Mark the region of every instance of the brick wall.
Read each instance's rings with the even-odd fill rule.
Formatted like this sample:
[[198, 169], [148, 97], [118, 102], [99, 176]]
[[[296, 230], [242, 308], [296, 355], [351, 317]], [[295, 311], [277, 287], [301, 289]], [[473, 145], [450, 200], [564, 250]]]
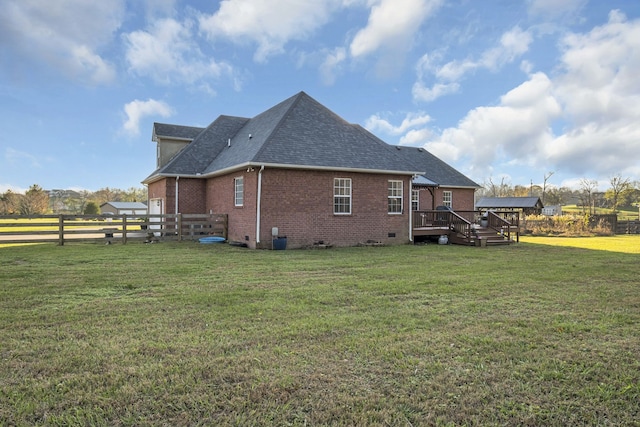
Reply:
[[148, 185], [148, 196], [149, 200], [156, 199], [162, 199], [166, 209], [166, 193], [167, 179], [162, 179], [152, 183]]
[[[248, 172], [244, 170], [207, 180], [206, 189], [206, 212], [220, 213], [228, 215], [228, 239], [231, 241], [237, 241], [246, 243], [250, 247], [255, 248], [256, 234], [256, 203], [258, 168], [254, 168]], [[242, 206], [235, 206], [235, 194], [234, 179], [242, 176], [244, 180], [244, 200]]]
[[[432, 188], [428, 189], [422, 186], [419, 190], [419, 210], [432, 210], [438, 206], [443, 205], [443, 191], [452, 191], [452, 209], [455, 211], [474, 211], [474, 196], [475, 190], [473, 189], [450, 188], [444, 187]], [[432, 198], [432, 191], [434, 195]]]
[[[298, 171], [278, 169], [266, 169], [263, 174], [261, 221], [261, 236], [262, 246], [270, 247], [272, 227], [277, 227], [280, 236], [287, 236], [287, 245], [291, 248], [309, 246], [319, 241], [338, 246], [350, 246], [369, 241], [380, 241], [387, 244], [399, 244], [408, 242], [408, 214], [410, 191], [409, 177], [353, 173], [314, 171]], [[334, 215], [333, 210], [333, 178], [352, 178], [352, 213], [348, 215]], [[404, 181], [404, 212], [399, 215], [391, 215], [387, 213], [388, 179], [395, 179]], [[389, 238], [391, 232], [396, 235]]]

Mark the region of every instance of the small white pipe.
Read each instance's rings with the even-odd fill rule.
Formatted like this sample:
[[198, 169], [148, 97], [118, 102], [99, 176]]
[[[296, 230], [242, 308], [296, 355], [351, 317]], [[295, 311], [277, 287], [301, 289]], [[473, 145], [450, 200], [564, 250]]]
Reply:
[[174, 214], [178, 214], [179, 204], [178, 205], [179, 197], [179, 182], [180, 176], [176, 176], [175, 187], [175, 209]]
[[260, 169], [258, 174], [257, 195], [256, 229], [256, 244], [260, 244], [261, 215], [261, 201], [262, 179], [262, 173], [265, 167], [263, 164]]
[[412, 219], [413, 215], [412, 200], [412, 193], [413, 189], [412, 184], [413, 180], [411, 179], [409, 182], [408, 198], [409, 200], [408, 206], [409, 216], [409, 241], [413, 243], [413, 238]]

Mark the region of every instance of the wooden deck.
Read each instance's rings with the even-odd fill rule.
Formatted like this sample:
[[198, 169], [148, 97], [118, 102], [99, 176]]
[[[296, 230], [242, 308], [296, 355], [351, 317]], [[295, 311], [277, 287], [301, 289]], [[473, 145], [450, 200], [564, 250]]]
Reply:
[[432, 210], [428, 211], [413, 211], [413, 236], [435, 236], [446, 235], [450, 243], [475, 246], [487, 246], [519, 242], [519, 213], [508, 211], [503, 212], [489, 211], [483, 218], [483, 213], [479, 211], [455, 211]]

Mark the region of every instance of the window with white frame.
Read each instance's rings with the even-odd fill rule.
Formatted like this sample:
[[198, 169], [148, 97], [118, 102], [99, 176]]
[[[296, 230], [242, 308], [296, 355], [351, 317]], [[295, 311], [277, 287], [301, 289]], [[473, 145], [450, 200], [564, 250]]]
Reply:
[[403, 187], [403, 181], [389, 180], [388, 183], [388, 213], [393, 214], [402, 214]]
[[451, 208], [452, 206], [452, 191], [443, 191], [443, 205], [448, 207]]
[[334, 194], [334, 214], [341, 214], [339, 215], [351, 214], [352, 182], [350, 178], [334, 178], [333, 192]]
[[234, 179], [234, 202], [235, 206], [243, 206], [244, 192], [244, 190], [243, 177], [238, 177]]
[[411, 201], [412, 205], [412, 210], [415, 211], [419, 210], [419, 190], [414, 190], [416, 189], [412, 190], [412, 197]]

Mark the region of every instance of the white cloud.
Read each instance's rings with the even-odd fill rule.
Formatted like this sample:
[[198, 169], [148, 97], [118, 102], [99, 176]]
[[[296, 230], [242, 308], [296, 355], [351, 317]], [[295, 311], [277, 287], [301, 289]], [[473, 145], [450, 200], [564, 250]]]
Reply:
[[424, 20], [442, 4], [442, 0], [378, 0], [373, 3], [366, 28], [359, 30], [350, 45], [350, 52], [353, 57], [365, 56], [381, 49], [410, 49], [412, 39]]
[[346, 49], [342, 47], [338, 47], [327, 53], [323, 62], [320, 67], [320, 71], [321, 77], [323, 81], [326, 85], [332, 85], [336, 79], [336, 75], [339, 71], [340, 67], [344, 62], [347, 58], [347, 54]]
[[517, 159], [520, 163], [533, 164], [543, 161], [537, 154], [554, 138], [549, 124], [561, 115], [561, 109], [552, 92], [552, 83], [544, 73], [538, 73], [531, 76], [529, 80], [509, 92], [502, 97], [499, 105], [491, 107], [479, 107], [472, 110], [461, 120], [456, 128], [445, 129], [438, 138], [428, 142], [425, 146], [436, 155], [448, 161], [456, 161], [462, 156], [469, 157], [474, 169], [485, 170], [502, 157]]
[[89, 2], [82, 0], [60, 0], [43, 5], [40, 0], [8, 0], [3, 3], [0, 18], [0, 44], [20, 57], [42, 63], [59, 70], [70, 78], [77, 79], [92, 84], [102, 84], [111, 82], [116, 76], [115, 66], [99, 55], [99, 49], [111, 41], [115, 33], [122, 23], [124, 15], [124, 0], [116, 0], [105, 2]]
[[142, 76], [149, 76], [161, 84], [182, 83], [193, 84], [200, 81], [210, 79], [218, 79], [224, 76], [234, 77], [234, 71], [232, 66], [224, 62], [217, 62], [204, 56], [193, 38], [189, 21], [182, 23], [170, 18], [155, 20], [147, 31], [137, 31], [123, 35], [127, 46], [126, 57], [130, 71]]
[[[608, 23], [585, 33], [567, 34], [561, 42], [561, 60], [552, 78], [543, 73], [534, 73], [523, 83], [501, 97], [498, 105], [473, 108], [455, 127], [445, 129], [425, 144], [425, 148], [448, 162], [465, 162], [473, 175], [484, 176], [500, 167], [526, 165], [583, 176], [590, 175], [604, 177], [619, 173], [628, 176], [637, 176], [640, 169], [637, 156], [633, 155], [640, 149], [640, 81], [636, 77], [640, 68], [640, 20], [629, 22], [619, 11], [612, 11]], [[522, 52], [522, 47], [512, 52]]]
[[375, 72], [380, 77], [386, 77], [395, 74], [403, 64], [406, 55], [414, 46], [414, 39], [424, 21], [438, 10], [442, 4], [443, 0], [375, 0], [369, 2], [371, 9], [367, 25], [358, 31], [351, 42], [349, 48], [350, 56], [357, 60], [376, 55], [376, 61]]
[[423, 127], [431, 121], [431, 117], [427, 114], [423, 112], [418, 112], [414, 113], [408, 113], [399, 126], [392, 125], [388, 120], [383, 118], [377, 114], [368, 118], [365, 123], [365, 128], [373, 132], [381, 132], [388, 135], [396, 136], [401, 135], [417, 127]]
[[[533, 40], [532, 34], [517, 26], [502, 34], [499, 42], [496, 46], [486, 50], [477, 58], [466, 58], [462, 60], [452, 60], [439, 67], [438, 62], [442, 57], [442, 53], [438, 52], [432, 55], [426, 54], [419, 60], [416, 68], [418, 77], [412, 91], [413, 98], [417, 101], [429, 102], [445, 95], [458, 92], [460, 88], [459, 81], [463, 79], [465, 75], [479, 69], [486, 69], [494, 72], [511, 63], [528, 51], [529, 47]], [[430, 87], [424, 82], [432, 76], [436, 80]]]
[[616, 173], [638, 170], [637, 158], [629, 154], [640, 150], [640, 82], [637, 77], [640, 66], [640, 20], [628, 22], [623, 14], [617, 11], [611, 11], [608, 23], [583, 34], [570, 34], [565, 37], [562, 44], [563, 52], [559, 76], [555, 81], [557, 94], [563, 104], [566, 119], [569, 124], [567, 131], [546, 148], [547, 156], [561, 167], [580, 173], [595, 171], [599, 173]]
[[170, 117], [174, 112], [173, 110], [166, 102], [150, 99], [143, 101], [137, 99], [124, 105], [124, 110], [127, 118], [123, 125], [123, 129], [128, 135], [135, 136], [140, 133], [140, 121], [144, 118], [150, 116]]
[[587, 4], [588, 0], [528, 0], [529, 14], [542, 16], [548, 18], [556, 18], [563, 15], [572, 14], [577, 12], [583, 8]]
[[283, 0], [275, 2], [269, 2], [262, 0], [222, 0], [217, 12], [211, 15], [204, 15], [199, 19], [200, 30], [206, 34], [214, 43], [220, 36], [237, 43], [244, 43], [248, 42], [257, 44], [257, 49], [254, 55], [256, 61], [262, 62], [272, 55], [282, 53], [287, 42], [291, 40], [301, 40], [306, 38], [329, 20], [330, 13], [341, 5], [341, 0], [315, 1]]
[[8, 164], [16, 164], [27, 165], [32, 168], [40, 168], [41, 166], [40, 162], [36, 156], [27, 152], [18, 150], [8, 146], [5, 150], [4, 157]]
[[445, 95], [456, 93], [460, 90], [460, 85], [457, 83], [436, 83], [430, 88], [425, 86], [422, 81], [417, 81], [412, 88], [412, 94], [414, 99], [426, 102], [432, 101]]

